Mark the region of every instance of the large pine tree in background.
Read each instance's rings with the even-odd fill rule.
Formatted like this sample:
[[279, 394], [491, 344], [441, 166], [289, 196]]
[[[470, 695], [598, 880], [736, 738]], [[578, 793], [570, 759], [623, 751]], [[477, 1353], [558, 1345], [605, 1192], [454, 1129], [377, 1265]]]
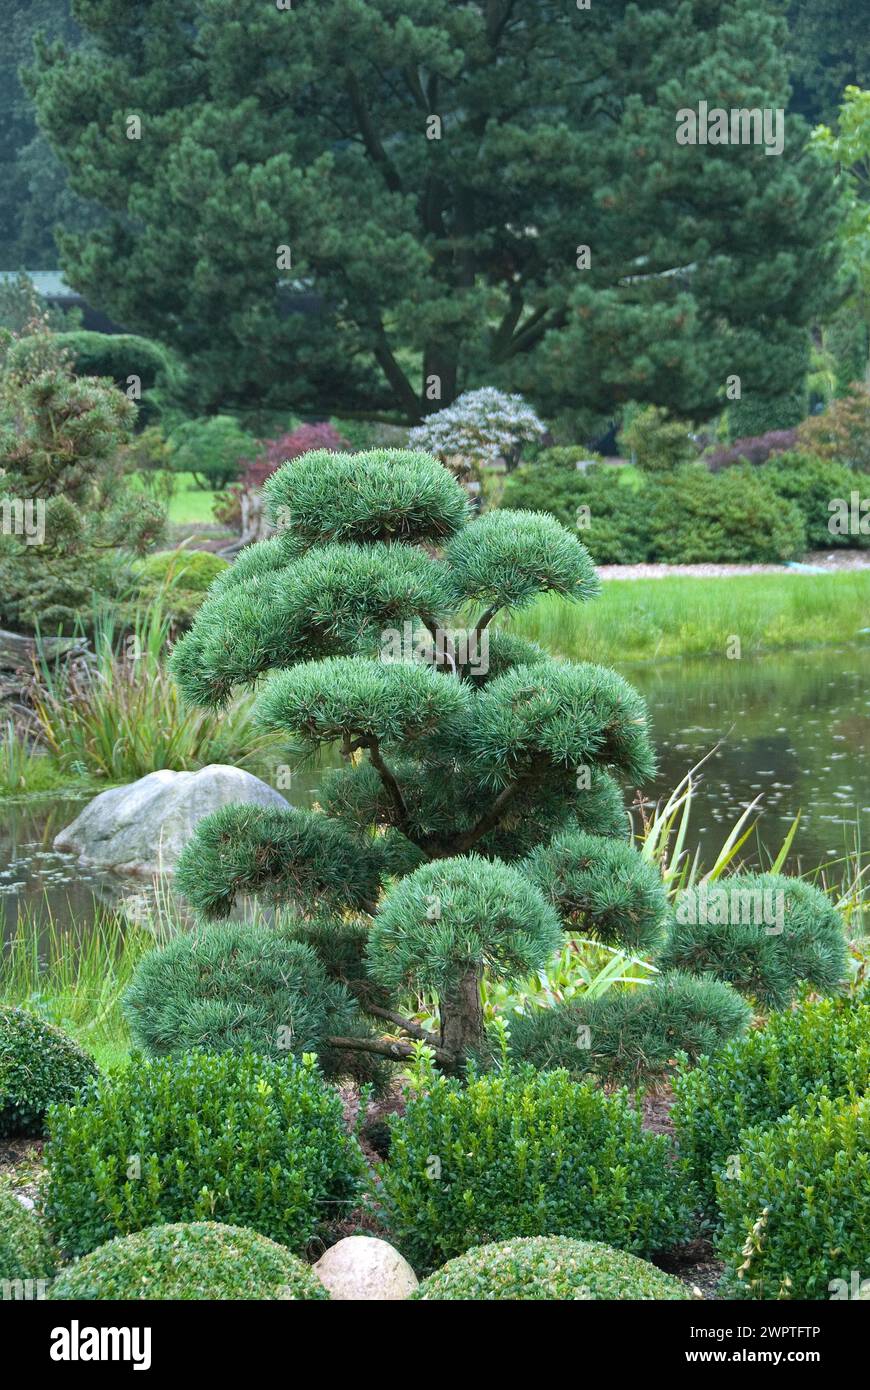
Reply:
[[[552, 416], [566, 406], [589, 421], [632, 398], [703, 417], [718, 408], [727, 376], [740, 374], [745, 394], [774, 426], [798, 418], [806, 325], [822, 313], [832, 268], [830, 175], [801, 157], [802, 122], [790, 122], [785, 154], [775, 159], [758, 147], [677, 146], [675, 114], [683, 106], [788, 106], [786, 29], [759, 0], [662, 0], [638, 6], [615, 0], [583, 10], [568, 1], [295, 0], [291, 10], [247, 0], [78, 0], [74, 12], [89, 41], [83, 49], [42, 51], [34, 86], [41, 123], [69, 168], [72, 187], [112, 213], [105, 229], [61, 238], [63, 265], [73, 282], [129, 328], [168, 340], [193, 360], [204, 409], [262, 404], [389, 407], [412, 419], [482, 381], [524, 389]], [[309, 286], [320, 296], [319, 316], [281, 315], [289, 284]], [[591, 247], [591, 266], [578, 269], [577, 246]], [[141, 138], [129, 139], [129, 116], [141, 117]], [[290, 247], [290, 269], [276, 267], [281, 246]], [[438, 378], [441, 400], [424, 386]]]

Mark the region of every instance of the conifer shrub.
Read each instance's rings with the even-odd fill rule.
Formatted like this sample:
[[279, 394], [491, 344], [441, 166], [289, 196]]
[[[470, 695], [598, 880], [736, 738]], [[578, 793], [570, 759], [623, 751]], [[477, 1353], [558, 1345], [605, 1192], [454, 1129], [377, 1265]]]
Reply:
[[680, 1154], [688, 1164], [708, 1217], [716, 1219], [716, 1177], [734, 1169], [734, 1160], [740, 1149], [740, 1133], [749, 1127], [770, 1124], [796, 1105], [802, 1107], [813, 1093], [824, 1092], [834, 1097], [862, 1095], [870, 1078], [870, 1005], [844, 1000], [827, 999], [813, 1002], [802, 1001], [798, 1007], [771, 1015], [764, 1029], [755, 1029], [702, 1058], [682, 1058], [673, 1081], [675, 1103], [671, 1113]]
[[685, 465], [669, 475], [659, 477], [649, 499], [648, 532], [651, 548], [657, 560], [671, 564], [777, 562], [794, 558], [806, 550], [806, 533], [803, 518], [796, 504], [785, 501], [759, 471], [737, 465], [715, 474], [698, 465]]
[[25, 1009], [0, 1005], [0, 1139], [10, 1136], [41, 1137], [45, 1132], [45, 1114], [52, 1103], [74, 1102], [80, 1093], [97, 1074], [95, 1063], [75, 1042], [60, 1030]]
[[389, 1158], [379, 1171], [378, 1196], [390, 1237], [418, 1271], [428, 1271], [473, 1246], [517, 1237], [556, 1235], [599, 1241], [642, 1255], [673, 1245], [687, 1236], [693, 1197], [682, 1164], [672, 1163], [668, 1141], [643, 1130], [642, 1118], [623, 1090], [607, 1096], [596, 1086], [574, 1083], [566, 1072], [520, 1069], [468, 1078], [464, 1086], [457, 1079], [433, 1075], [409, 1102], [403, 1116], [391, 1117]]
[[800, 452], [782, 453], [764, 466], [762, 477], [772, 485], [779, 495], [794, 503], [802, 514], [806, 528], [808, 547], [814, 550], [828, 550], [834, 547], [867, 548], [870, 544], [870, 524], [865, 532], [850, 526], [844, 529], [831, 525], [834, 515], [831, 505], [838, 498], [849, 508], [852, 490], [861, 491], [861, 475], [851, 468], [839, 462]]
[[[262, 925], [231, 922], [181, 934], [142, 958], [122, 1001], [134, 1044], [149, 1056], [177, 1056], [196, 1048], [213, 1053], [255, 1051], [279, 1060], [316, 1053], [322, 1069], [328, 1075], [337, 1066], [341, 1075], [351, 1071], [360, 1080], [380, 1081], [379, 1059], [369, 1054], [332, 1056], [327, 1040], [330, 1034], [366, 1034], [357, 1005], [344, 983], [330, 976], [312, 944], [294, 936], [292, 927], [281, 930]], [[337, 937], [340, 931], [330, 923], [330, 934]]]
[[283, 1246], [250, 1229], [209, 1221], [158, 1225], [111, 1240], [64, 1268], [49, 1293], [52, 1300], [185, 1301], [216, 1300], [329, 1300], [328, 1292], [309, 1266]]
[[848, 954], [843, 922], [827, 895], [810, 883], [782, 875], [745, 873], [686, 889], [677, 896], [670, 935], [659, 962], [664, 969], [677, 969], [715, 976], [767, 1008], [783, 1008], [794, 998], [802, 981], [827, 994], [842, 989], [847, 976]]
[[[565, 450], [548, 450], [538, 463], [521, 467], [507, 479], [502, 497], [504, 508], [533, 510], [550, 514], [567, 529], [577, 534], [598, 565], [641, 563], [652, 558], [647, 538], [647, 506], [644, 501], [647, 489], [635, 489], [622, 484], [617, 469], [595, 464], [581, 471], [560, 461], [549, 461], [551, 456], [569, 452]], [[584, 457], [575, 450], [574, 457]]]
[[714, 979], [669, 970], [657, 978], [655, 985], [646, 984], [593, 996], [583, 995], [551, 1010], [537, 1009], [510, 1018], [510, 1051], [512, 1058], [541, 1068], [564, 1067], [574, 1078], [595, 1077], [601, 1081], [635, 1087], [644, 1080], [668, 1079], [675, 1068], [679, 1049], [690, 1061], [715, 1050], [748, 1027], [752, 1015], [749, 1006], [730, 986]]
[[55, 1253], [35, 1211], [24, 1207], [7, 1182], [0, 1180], [0, 1286], [7, 1282], [48, 1280], [54, 1273], [56, 1260]]
[[101, 1078], [84, 1104], [52, 1108], [47, 1161], [46, 1217], [58, 1244], [68, 1255], [83, 1255], [116, 1235], [125, 1235], [158, 1223], [218, 1220], [230, 1225], [244, 1225], [299, 1252], [324, 1224], [353, 1208], [363, 1164], [358, 1144], [345, 1130], [340, 1095], [324, 1083], [311, 1058], [301, 1065], [248, 1053], [240, 1055], [192, 1052], [178, 1058], [148, 1059], [134, 1055], [130, 1064]]
[[[228, 917], [239, 893], [257, 895], [295, 915], [294, 939], [312, 947], [327, 969], [320, 986], [347, 985], [367, 1028], [327, 1033], [322, 1049], [370, 1056], [399, 1065], [424, 1041], [445, 1073], [461, 1074], [469, 1058], [486, 1052], [481, 994], [484, 973], [503, 979], [545, 967], [564, 927], [579, 921], [578, 904], [547, 902], [525, 858], [569, 829], [579, 837], [559, 844], [565, 882], [588, 874], [590, 913], [613, 944], [652, 943], [661, 894], [630, 844], [621, 781], [637, 784], [651, 776], [655, 765], [644, 701], [619, 674], [591, 664], [556, 661], [541, 648], [490, 628], [497, 614], [525, 606], [546, 591], [575, 603], [592, 599], [600, 587], [587, 548], [549, 515], [504, 509], [471, 521], [464, 489], [437, 460], [413, 450], [374, 450], [360, 455], [312, 451], [278, 469], [264, 488], [277, 534], [252, 546], [215, 581], [190, 630], [173, 649], [173, 673], [189, 702], [220, 708], [241, 684], [258, 686], [255, 721], [289, 741], [291, 759], [338, 752], [343, 766], [324, 777], [321, 805], [309, 811], [230, 806], [200, 822], [178, 866], [177, 883], [206, 921]], [[407, 990], [437, 990], [438, 1028], [427, 1031], [404, 1012]], [[702, 979], [684, 984], [699, 1006], [713, 996]], [[557, 1009], [540, 1026], [559, 1032]]]
[[731, 1174], [717, 1174], [716, 1189], [722, 1222], [716, 1248], [728, 1266], [722, 1290], [732, 1297], [822, 1300], [860, 1297], [870, 1262], [870, 1095], [847, 1098], [812, 1097], [771, 1126], [746, 1129], [740, 1135], [738, 1161]]
[[694, 1296], [686, 1284], [630, 1254], [599, 1243], [552, 1236], [522, 1238], [475, 1247], [448, 1262], [422, 1282], [410, 1297], [415, 1301], [456, 1300], [490, 1301], [495, 1300], [688, 1300]]

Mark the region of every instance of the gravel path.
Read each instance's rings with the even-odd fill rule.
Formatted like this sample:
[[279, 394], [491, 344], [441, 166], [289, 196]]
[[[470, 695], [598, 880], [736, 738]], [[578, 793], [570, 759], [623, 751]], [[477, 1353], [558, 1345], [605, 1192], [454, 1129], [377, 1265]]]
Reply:
[[[796, 569], [792, 570], [782, 564], [710, 564], [674, 565], [654, 563], [631, 565], [614, 565], [597, 567], [598, 576], [604, 581], [611, 580], [656, 579], [672, 576], [693, 577], [725, 577], [766, 573], [803, 575], [803, 571]], [[808, 554], [801, 563], [831, 572], [870, 569], [870, 552], [860, 551], [847, 551], [840, 553], [817, 552]]]

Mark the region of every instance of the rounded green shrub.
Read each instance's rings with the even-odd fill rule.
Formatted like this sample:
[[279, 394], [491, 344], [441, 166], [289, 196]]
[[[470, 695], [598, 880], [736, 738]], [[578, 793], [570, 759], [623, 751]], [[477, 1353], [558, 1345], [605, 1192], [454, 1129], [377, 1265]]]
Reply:
[[370, 935], [367, 957], [372, 977], [383, 986], [448, 991], [478, 958], [485, 958], [490, 979], [504, 979], [542, 968], [561, 942], [558, 917], [537, 889], [517, 868], [473, 854], [426, 863], [400, 881], [378, 911]]
[[158, 1225], [109, 1241], [66, 1267], [51, 1288], [51, 1300], [186, 1301], [231, 1300], [329, 1300], [329, 1294], [309, 1266], [283, 1246], [250, 1229], [214, 1222], [204, 1221]]
[[635, 988], [612, 987], [597, 997], [584, 996], [549, 1008], [537, 1008], [510, 1020], [510, 1053], [516, 1059], [540, 1068], [561, 1067], [578, 1079], [592, 1074], [602, 1081], [636, 1086], [644, 1081], [669, 1078], [675, 1066], [677, 1047], [693, 1059], [713, 1050], [748, 1028], [751, 1015], [748, 1005], [728, 984], [673, 970]]
[[[523, 466], [507, 479], [502, 499], [505, 508], [532, 510], [549, 514], [578, 537], [597, 565], [641, 563], [651, 558], [647, 530], [647, 512], [643, 488], [634, 488], [622, 482], [619, 470], [597, 464], [581, 472], [574, 467], [573, 459], [585, 457], [581, 452], [555, 449], [547, 451], [539, 463]], [[549, 456], [571, 453], [572, 459], [570, 466]]]
[[793, 558], [806, 549], [806, 532], [801, 514], [795, 504], [785, 501], [759, 471], [738, 465], [713, 475], [701, 464], [679, 467], [673, 475], [658, 477], [643, 490], [648, 510], [648, 535], [655, 560], [675, 564], [719, 562], [740, 563], [777, 562]]
[[22, 1204], [6, 1182], [0, 1182], [0, 1286], [6, 1282], [48, 1280], [55, 1273], [55, 1254], [35, 1212]]
[[861, 1094], [870, 1075], [870, 1004], [829, 999], [802, 1003], [797, 1008], [771, 1015], [765, 1027], [751, 1031], [693, 1064], [692, 1059], [682, 1058], [673, 1081], [675, 1101], [671, 1114], [680, 1153], [687, 1162], [709, 1217], [716, 1216], [715, 1175], [728, 1169], [728, 1162], [738, 1153], [740, 1132], [747, 1127], [769, 1124], [814, 1093], [824, 1091], [835, 1097]]
[[682, 1165], [672, 1163], [667, 1139], [643, 1131], [641, 1114], [629, 1104], [627, 1092], [606, 1095], [597, 1087], [573, 1082], [565, 1071], [539, 1072], [523, 1069], [468, 1078], [467, 1085], [433, 1074], [423, 1091], [409, 1100], [404, 1116], [391, 1118], [390, 1154], [379, 1174], [383, 1218], [396, 1245], [418, 1270], [429, 1271], [473, 1246], [522, 1236], [559, 1235], [600, 1241], [641, 1255], [673, 1245], [686, 1237], [693, 1198]]
[[659, 962], [663, 969], [681, 969], [722, 979], [768, 1008], [782, 1008], [792, 1001], [801, 982], [811, 983], [817, 990], [827, 993], [839, 990], [847, 978], [848, 952], [842, 919], [825, 893], [807, 882], [781, 875], [750, 873], [733, 875], [712, 884], [703, 883], [683, 891], [676, 899], [671, 932]]
[[565, 926], [583, 934], [591, 933], [606, 944], [622, 946], [629, 951], [650, 951], [660, 940], [668, 911], [667, 894], [657, 867], [644, 859], [631, 843], [575, 830], [560, 833], [531, 853], [519, 866], [558, 913]]
[[27, 1010], [0, 1005], [0, 1138], [11, 1136], [41, 1137], [45, 1132], [45, 1117], [48, 1107], [55, 1102], [73, 1102], [82, 1090], [97, 1074], [97, 1068], [90, 1057], [60, 1030]]
[[860, 475], [845, 465], [810, 454], [791, 452], [778, 455], [762, 466], [762, 477], [784, 498], [795, 504], [803, 516], [809, 549], [829, 550], [836, 547], [864, 548], [870, 545], [870, 534], [850, 529], [843, 533], [829, 528], [833, 515], [830, 504], [840, 498], [849, 508], [851, 492], [860, 488]]
[[229, 569], [227, 560], [210, 552], [176, 549], [156, 553], [144, 558], [137, 566], [136, 572], [141, 585], [151, 587], [170, 586], [199, 593], [205, 593], [217, 577]]
[[85, 1103], [73, 1107], [55, 1106], [50, 1114], [45, 1213], [58, 1245], [70, 1255], [84, 1254], [116, 1235], [125, 1235], [157, 1223], [214, 1220], [247, 1226], [294, 1249], [303, 1249], [322, 1222], [348, 1212], [356, 1202], [363, 1161], [355, 1140], [345, 1131], [340, 1094], [326, 1086], [313, 1063], [276, 1062], [257, 1055], [191, 1053], [182, 1057], [150, 1060], [134, 1055], [128, 1066], [102, 1077]]
[[769, 1127], [750, 1128], [740, 1133], [738, 1158], [730, 1173], [718, 1173], [715, 1186], [723, 1221], [716, 1248], [728, 1267], [722, 1290], [732, 1295], [763, 1299], [825, 1300], [858, 1296], [852, 1289], [857, 1278], [859, 1288], [870, 1265], [870, 1093], [850, 1100], [816, 1096]]
[[410, 1298], [419, 1301], [452, 1300], [492, 1301], [497, 1300], [687, 1300], [694, 1296], [684, 1283], [634, 1256], [603, 1244], [560, 1237], [531, 1237], [476, 1247], [453, 1259], [423, 1281]]

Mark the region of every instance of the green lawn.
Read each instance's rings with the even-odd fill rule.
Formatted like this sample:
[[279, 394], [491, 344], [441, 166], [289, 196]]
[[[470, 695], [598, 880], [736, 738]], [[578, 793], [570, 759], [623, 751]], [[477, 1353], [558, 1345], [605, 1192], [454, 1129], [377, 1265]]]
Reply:
[[170, 525], [207, 524], [214, 524], [213, 504], [216, 493], [197, 486], [191, 473], [177, 473], [176, 478], [176, 490], [170, 501], [168, 512]]
[[670, 577], [652, 580], [615, 580], [604, 583], [602, 596], [584, 606], [574, 605], [548, 594], [533, 606], [505, 621], [503, 625], [565, 657], [603, 662], [713, 654], [726, 655], [729, 639], [738, 636], [742, 654], [861, 640], [870, 628], [870, 570], [814, 575], [791, 573], [714, 578]]

